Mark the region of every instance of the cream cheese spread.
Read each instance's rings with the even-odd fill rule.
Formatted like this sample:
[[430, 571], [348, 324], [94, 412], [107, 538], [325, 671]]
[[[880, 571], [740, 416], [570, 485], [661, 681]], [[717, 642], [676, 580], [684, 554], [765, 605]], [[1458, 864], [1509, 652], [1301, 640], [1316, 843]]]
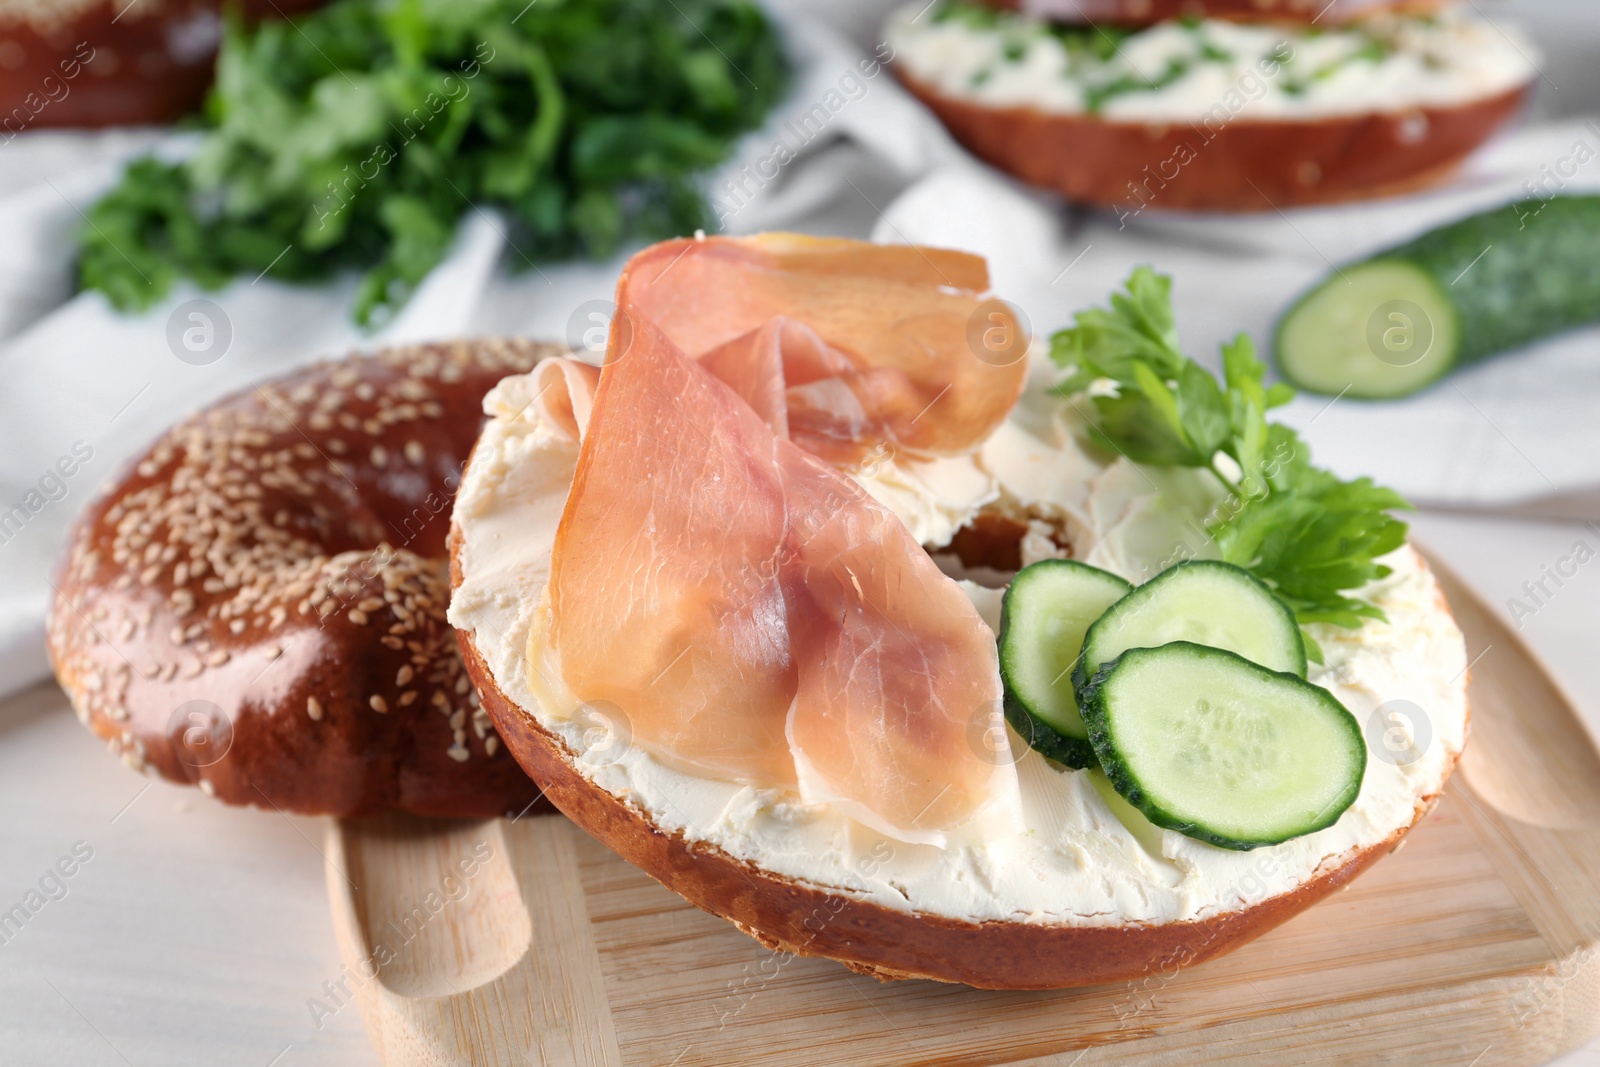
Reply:
[[957, 5], [930, 10], [919, 0], [893, 14], [886, 31], [898, 65], [914, 79], [949, 96], [992, 107], [1029, 107], [1050, 113], [1095, 114], [1112, 121], [1188, 121], [1216, 129], [1235, 120], [1295, 119], [1452, 106], [1491, 97], [1530, 82], [1536, 75], [1537, 49], [1517, 31], [1454, 11], [1428, 15], [1378, 15], [1331, 29], [1209, 19], [1170, 21], [1137, 31], [1060, 30], [1023, 16]]
[[[1246, 907], [1294, 889], [1354, 850], [1376, 845], [1412, 823], [1422, 801], [1438, 792], [1466, 736], [1465, 651], [1461, 634], [1438, 598], [1435, 580], [1409, 545], [1386, 559], [1395, 572], [1363, 592], [1389, 616], [1355, 631], [1324, 627], [1315, 632], [1328, 661], [1310, 672], [1365, 724], [1371, 755], [1358, 799], [1333, 827], [1275, 846], [1234, 853], [1146, 825], [1160, 849], [1147, 849], [1113, 814], [1082, 771], [1060, 770], [1009, 736], [1020, 784], [1023, 827], [959, 836], [943, 847], [887, 839], [826, 804], [802, 804], [795, 795], [696, 776], [628, 743], [625, 724], [602, 727], [571, 713], [577, 702], [546, 671], [530, 676], [529, 636], [540, 629], [553, 540], [577, 460], [580, 428], [536, 403], [538, 387], [529, 374], [505, 379], [484, 401], [489, 418], [454, 506], [462, 581], [451, 602], [450, 622], [470, 634], [503, 692], [576, 753], [579, 771], [644, 814], [661, 830], [710, 845], [780, 876], [889, 907], [959, 919], [1098, 925], [1196, 920]], [[1198, 485], [1163, 485], [1122, 461], [1102, 464], [1078, 446], [1057, 402], [1034, 385], [1015, 413], [973, 460], [876, 473], [875, 494], [923, 533], [940, 533], [956, 518], [949, 502], [987, 498], [1064, 524], [1073, 553], [1137, 581], [1157, 570], [1173, 547], [1172, 531], [1194, 531], [1193, 515], [1204, 515], [1205, 495]], [[999, 591], [961, 582], [988, 623], [998, 623]], [[1407, 715], [1386, 715], [1383, 704], [1408, 701]]]

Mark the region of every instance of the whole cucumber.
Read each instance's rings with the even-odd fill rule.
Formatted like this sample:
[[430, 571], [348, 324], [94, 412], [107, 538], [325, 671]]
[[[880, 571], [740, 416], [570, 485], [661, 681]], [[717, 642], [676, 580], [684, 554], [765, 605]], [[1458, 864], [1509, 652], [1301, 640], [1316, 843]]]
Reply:
[[1455, 222], [1335, 272], [1300, 298], [1280, 320], [1276, 334], [1276, 361], [1284, 377], [1304, 391], [1382, 400], [1409, 395], [1435, 383], [1456, 369], [1571, 328], [1600, 321], [1600, 196], [1562, 196], [1519, 201]]

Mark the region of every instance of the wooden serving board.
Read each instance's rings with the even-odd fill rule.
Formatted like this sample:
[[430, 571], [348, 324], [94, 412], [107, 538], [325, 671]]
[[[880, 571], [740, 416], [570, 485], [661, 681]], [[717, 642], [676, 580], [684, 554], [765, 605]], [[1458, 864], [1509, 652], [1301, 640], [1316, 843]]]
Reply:
[[1543, 1064], [1600, 1031], [1600, 758], [1571, 706], [1512, 633], [1456, 579], [1440, 574], [1472, 655], [1473, 740], [1442, 801], [1402, 847], [1345, 890], [1227, 957], [1121, 985], [1047, 993], [1000, 993], [923, 981], [883, 984], [829, 961], [774, 954], [727, 923], [684, 902], [556, 815], [460, 824], [393, 818], [330, 825], [328, 882], [335, 929], [370, 1034], [386, 1065], [637, 1065], [651, 1067], [761, 1063], [813, 1067], [880, 1065], [1335, 1064], [1477, 1067]]

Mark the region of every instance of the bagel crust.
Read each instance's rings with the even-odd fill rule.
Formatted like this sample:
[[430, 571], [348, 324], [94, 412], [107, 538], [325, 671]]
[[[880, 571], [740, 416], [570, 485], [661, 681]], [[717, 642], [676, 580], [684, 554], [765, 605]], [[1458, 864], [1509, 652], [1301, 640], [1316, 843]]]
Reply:
[[539, 790], [504, 751], [465, 674], [445, 613], [449, 595], [445, 551], [450, 503], [483, 420], [481, 398], [496, 382], [564, 348], [522, 341], [480, 341], [401, 348], [317, 365], [233, 395], [178, 424], [133, 461], [79, 519], [59, 569], [48, 625], [49, 650], [60, 682], [81, 719], [131, 767], [201, 788], [225, 802], [350, 817], [397, 809], [425, 816], [480, 817], [522, 811]]
[[1532, 91], [1532, 83], [1452, 107], [1428, 107], [1298, 120], [1240, 118], [1215, 128], [1195, 123], [1143, 123], [1045, 111], [1028, 107], [992, 107], [952, 97], [907, 74], [902, 65], [896, 67], [900, 81], [940, 119], [959, 143], [984, 161], [1023, 180], [1079, 202], [1124, 208], [1135, 214], [1144, 208], [1255, 211], [1392, 195], [1429, 187], [1447, 179], [1467, 156], [1520, 110]]
[[[661, 831], [645, 815], [587, 779], [575, 765], [572, 751], [501, 691], [468, 631], [458, 631], [465, 664], [500, 735], [556, 807], [599, 841], [696, 906], [721, 917], [775, 951], [833, 958], [855, 971], [884, 980], [922, 978], [992, 989], [1037, 990], [1092, 985], [1138, 978], [1153, 971], [1201, 962], [1232, 950], [1270, 930], [1341, 887], [1400, 844], [1408, 825], [1376, 844], [1328, 861], [1316, 876], [1287, 893], [1200, 921], [1116, 926], [1076, 926], [1022, 922], [971, 922], [899, 910], [772, 874], [716, 848]], [[1436, 795], [1418, 801], [1412, 827], [1433, 807]]]
[[[170, 122], [197, 109], [212, 81], [222, 2], [209, 0], [0, 0], [0, 37], [9, 53], [0, 65], [0, 117], [12, 135], [30, 127], [99, 127]], [[245, 19], [284, 18], [321, 6], [322, 0], [245, 0], [239, 6]]]

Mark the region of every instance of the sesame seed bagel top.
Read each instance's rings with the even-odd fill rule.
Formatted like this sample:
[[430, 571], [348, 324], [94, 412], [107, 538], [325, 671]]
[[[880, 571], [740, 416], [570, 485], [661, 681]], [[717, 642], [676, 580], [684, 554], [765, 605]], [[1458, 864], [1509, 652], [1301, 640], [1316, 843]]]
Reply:
[[79, 716], [131, 767], [198, 786], [228, 803], [355, 817], [393, 808], [429, 816], [486, 816], [524, 809], [539, 791], [505, 753], [463, 669], [454, 633], [444, 619], [449, 593], [445, 559], [450, 503], [482, 421], [481, 398], [503, 375], [525, 371], [561, 346], [520, 341], [479, 341], [403, 348], [318, 365], [235, 394], [181, 422], [132, 463], [79, 520], [60, 567], [47, 630], [52, 663]]

